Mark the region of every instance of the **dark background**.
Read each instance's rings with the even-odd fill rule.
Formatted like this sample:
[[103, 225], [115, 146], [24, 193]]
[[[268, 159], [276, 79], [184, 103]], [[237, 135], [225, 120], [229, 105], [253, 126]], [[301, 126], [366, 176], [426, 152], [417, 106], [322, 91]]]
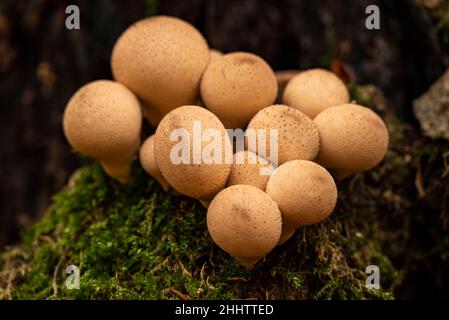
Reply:
[[[416, 125], [412, 112], [412, 101], [423, 93], [448, 67], [448, 48], [441, 40], [441, 33], [434, 27], [438, 22], [429, 12], [432, 1], [401, 0], [397, 1], [365, 0], [342, 1], [328, 0], [315, 1], [297, 0], [261, 1], [252, 0], [128, 1], [71, 1], [41, 0], [31, 1], [1, 0], [0, 8], [0, 247], [16, 242], [20, 236], [20, 230], [42, 214], [50, 203], [52, 194], [64, 186], [71, 172], [85, 161], [71, 151], [63, 136], [61, 121], [66, 102], [78, 87], [94, 79], [111, 78], [109, 59], [112, 46], [122, 31], [132, 23], [148, 15], [161, 14], [177, 16], [194, 24], [205, 36], [211, 47], [227, 52], [240, 50], [253, 52], [265, 58], [275, 70], [298, 69], [321, 66], [328, 67], [333, 60], [341, 62], [353, 80], [359, 84], [371, 83], [381, 88], [389, 100], [391, 106], [401, 120]], [[379, 5], [381, 15], [381, 30], [365, 30], [365, 8], [371, 4]], [[81, 12], [81, 30], [67, 30], [65, 26], [65, 7], [70, 4], [78, 5]]]

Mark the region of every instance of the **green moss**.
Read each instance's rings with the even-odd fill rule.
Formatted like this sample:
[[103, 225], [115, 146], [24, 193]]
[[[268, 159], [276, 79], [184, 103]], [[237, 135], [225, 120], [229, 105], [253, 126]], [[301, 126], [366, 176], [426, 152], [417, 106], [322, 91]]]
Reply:
[[[449, 216], [440, 199], [449, 195], [448, 175], [442, 178], [444, 168], [442, 155], [448, 144], [424, 140], [411, 128], [400, 123], [390, 114], [383, 114], [390, 129], [391, 146], [385, 161], [374, 170], [338, 183], [339, 199], [335, 213], [323, 223], [301, 229], [284, 246], [278, 247], [250, 271], [245, 270], [210, 240], [205, 223], [205, 210], [198, 202], [172, 192], [166, 193], [134, 162], [131, 182], [126, 185], [120, 185], [108, 178], [97, 164], [80, 168], [75, 181], [53, 197], [53, 203], [45, 216], [24, 233], [23, 242], [0, 253], [0, 298], [29, 299], [231, 299], [239, 298], [280, 299], [393, 299], [393, 290], [398, 287], [425, 253], [442, 259], [449, 250], [449, 238], [441, 238], [431, 253], [414, 245], [412, 233], [417, 223], [429, 223], [426, 219], [432, 218], [438, 227]], [[65, 268], [70, 264], [78, 265], [81, 273], [80, 290], [65, 289]], [[365, 288], [366, 267], [373, 264], [379, 266], [381, 290]], [[427, 197], [418, 200], [415, 184], [418, 167], [423, 177]], [[441, 226], [433, 230], [432, 236], [437, 237], [444, 232]], [[428, 214], [430, 208], [439, 214]]]

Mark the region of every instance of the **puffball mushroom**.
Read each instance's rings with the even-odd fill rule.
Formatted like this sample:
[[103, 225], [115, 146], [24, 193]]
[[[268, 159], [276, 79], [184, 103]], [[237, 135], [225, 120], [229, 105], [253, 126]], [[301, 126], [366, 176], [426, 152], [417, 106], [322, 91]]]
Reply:
[[282, 213], [283, 223], [290, 228], [296, 228], [317, 223], [323, 220], [331, 214], [336, 204], [337, 196], [337, 189], [334, 181], [328, 170], [313, 162], [305, 160], [294, 160], [285, 163], [278, 167], [270, 177], [267, 185], [266, 192], [278, 205]]
[[207, 226], [210, 234], [214, 242], [225, 251], [236, 258], [241, 263], [246, 267], [249, 267], [270, 252], [277, 244], [281, 235], [282, 223], [281, 213], [276, 203], [264, 192], [254, 186], [246, 185], [235, 185], [225, 189], [219, 193], [212, 201], [207, 212]]
[[343, 82], [333, 73], [327, 70], [321, 69], [311, 69], [301, 72], [295, 76], [288, 82], [283, 95], [283, 103], [301, 111], [313, 119], [322, 111], [329, 107], [341, 104], [348, 103], [350, 98], [347, 88]]
[[[173, 110], [164, 117], [157, 128], [155, 137], [156, 162], [166, 180], [174, 189], [183, 194], [199, 200], [209, 200], [225, 187], [229, 176], [232, 164], [225, 161], [225, 147], [230, 144], [228, 135], [223, 125], [215, 115], [204, 108], [196, 106], [182, 106]], [[203, 136], [209, 131], [218, 135], [215, 137], [203, 140]]]
[[144, 170], [156, 180], [161, 186], [166, 192], [170, 186], [163, 176], [156, 162], [155, 157], [154, 143], [155, 139], [155, 135], [151, 135], [153, 136], [148, 137], [140, 148], [139, 155], [140, 162]]
[[123, 183], [128, 182], [130, 170], [130, 164], [140, 146], [140, 136], [142, 121], [142, 114], [138, 100], [132, 92], [120, 83], [107, 80], [99, 80], [87, 84], [80, 88], [71, 98], [66, 107], [63, 118], [63, 127], [64, 133], [69, 143], [74, 149], [82, 154], [99, 160], [108, 175]]
[[226, 128], [244, 128], [252, 117], [261, 109], [272, 104], [276, 98], [277, 92], [277, 83], [275, 75], [270, 66], [261, 58], [254, 54], [242, 52], [237, 52], [224, 55], [221, 59], [211, 62], [204, 73], [201, 82], [200, 90], [202, 99], [206, 107], [219, 117]]
[[316, 162], [327, 168], [335, 171], [339, 178], [343, 178], [352, 174], [362, 172], [371, 169], [381, 162], [387, 152], [389, 139], [388, 130], [381, 118], [374, 112], [370, 109], [356, 104], [344, 104], [329, 108], [318, 115], [314, 120], [320, 133], [321, 147]]
[[[317, 156], [319, 149], [319, 133], [316, 125], [310, 118], [300, 111], [285, 105], [272, 105], [261, 110], [252, 118], [248, 126], [247, 131], [252, 130], [256, 136], [252, 139], [257, 143], [248, 143], [248, 137], [246, 138], [248, 149], [254, 152], [259, 152], [259, 155], [265, 157], [271, 154], [271, 143], [270, 129], [277, 129], [278, 133], [278, 139], [277, 143], [278, 153], [278, 164], [297, 159], [312, 160]], [[258, 140], [258, 131], [262, 129], [266, 130], [266, 155], [261, 155], [259, 149], [262, 142]]]
[[174, 108], [184, 105], [194, 104], [199, 96], [199, 86], [201, 77], [210, 60], [210, 52], [205, 39], [192, 25], [175, 17], [161, 16], [155, 16], [138, 21], [132, 25], [119, 37], [112, 51], [111, 64], [114, 77], [117, 81], [124, 84], [138, 95], [146, 104], [145, 114], [155, 126], [162, 117]]
[[229, 186], [242, 184], [247, 185], [251, 185], [256, 187], [264, 191], [270, 174], [262, 174], [261, 171], [262, 168], [266, 168], [268, 169], [270, 165], [269, 161], [264, 158], [260, 157], [252, 151], [242, 150], [234, 154], [234, 159], [230, 175], [227, 184]]

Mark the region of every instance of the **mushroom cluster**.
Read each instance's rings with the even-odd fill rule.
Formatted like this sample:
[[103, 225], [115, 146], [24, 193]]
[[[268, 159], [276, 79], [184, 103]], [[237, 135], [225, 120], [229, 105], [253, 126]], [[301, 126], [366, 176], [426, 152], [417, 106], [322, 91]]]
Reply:
[[[351, 102], [346, 85], [332, 72], [321, 69], [304, 70], [279, 84], [279, 77], [264, 59], [254, 54], [245, 52], [224, 53], [209, 48], [205, 39], [191, 24], [174, 17], [156, 16], [133, 23], [118, 39], [112, 51], [111, 66], [114, 80], [99, 80], [86, 84], [72, 96], [64, 112], [63, 127], [66, 138], [75, 151], [98, 160], [108, 175], [121, 183], [129, 182], [131, 162], [138, 156], [143, 169], [157, 181], [165, 191], [171, 188], [182, 194], [198, 200], [207, 208], [207, 226], [212, 240], [245, 267], [250, 268], [277, 246], [287, 241], [298, 228], [321, 222], [329, 216], [335, 208], [338, 193], [334, 178], [342, 178], [371, 169], [381, 162], [387, 152], [389, 136], [387, 128], [381, 118], [369, 108]], [[142, 118], [147, 119], [156, 129], [154, 134], [141, 141]]]

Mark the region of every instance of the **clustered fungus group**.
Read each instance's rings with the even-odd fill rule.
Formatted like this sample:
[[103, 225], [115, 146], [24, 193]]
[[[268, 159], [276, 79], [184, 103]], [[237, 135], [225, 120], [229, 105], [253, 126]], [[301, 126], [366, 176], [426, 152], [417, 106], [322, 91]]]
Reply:
[[[321, 69], [312, 69], [299, 72], [288, 81], [282, 93], [275, 72], [262, 58], [252, 53], [238, 52], [224, 54], [209, 47], [203, 36], [190, 24], [177, 18], [164, 16], [157, 16], [137, 21], [119, 37], [112, 51], [111, 64], [114, 81], [100, 80], [84, 85], [71, 98], [64, 113], [63, 128], [68, 141], [75, 151], [98, 160], [107, 174], [121, 183], [129, 181], [131, 163], [137, 155], [144, 170], [166, 190], [170, 187], [182, 194], [197, 199], [207, 208], [207, 227], [214, 242], [248, 269], [267, 255], [272, 249], [288, 240], [298, 228], [320, 222], [331, 214], [337, 202], [337, 188], [333, 177], [342, 178], [371, 169], [381, 162], [388, 148], [388, 131], [382, 119], [370, 109], [351, 102], [346, 85], [332, 72]], [[242, 147], [231, 149], [231, 161], [226, 161], [224, 148], [232, 143], [228, 129], [252, 130], [256, 143], [249, 143], [247, 134]], [[194, 123], [200, 123], [202, 129], [214, 133], [208, 139], [220, 139], [222, 150], [207, 150], [207, 142], [198, 138]], [[181, 144], [194, 150], [182, 156], [188, 161], [174, 161], [173, 155], [179, 153], [176, 132], [183, 132], [189, 138]], [[155, 133], [141, 143], [142, 118], [147, 119], [156, 129]], [[258, 134], [271, 129], [277, 129], [277, 143], [273, 146], [265, 136]], [[214, 154], [215, 161], [196, 161], [207, 152]], [[274, 168], [269, 175], [261, 174], [261, 168], [270, 165]], [[272, 164], [266, 154], [277, 153], [277, 162]], [[276, 97], [281, 98], [283, 104], [275, 104]]]

